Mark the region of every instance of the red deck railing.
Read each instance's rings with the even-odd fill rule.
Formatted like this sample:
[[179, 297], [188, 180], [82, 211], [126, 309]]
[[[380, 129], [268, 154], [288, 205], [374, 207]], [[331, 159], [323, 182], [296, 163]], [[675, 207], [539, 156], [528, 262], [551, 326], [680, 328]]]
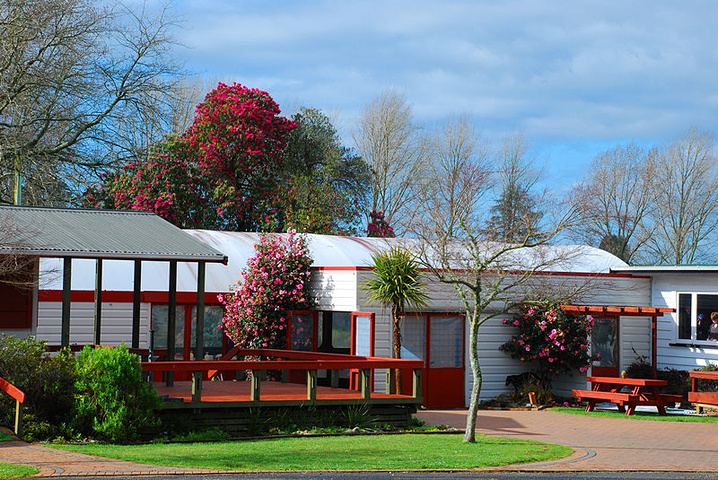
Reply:
[[10, 395], [14, 399], [16, 400], [16, 410], [14, 431], [16, 435], [20, 436], [22, 429], [22, 404], [24, 403], [26, 395], [23, 391], [0, 376], [0, 389]]
[[[413, 373], [412, 397], [416, 402], [421, 403], [421, 372], [424, 365], [423, 361], [374, 357], [367, 357], [336, 354], [268, 349], [245, 349], [235, 348], [222, 358], [230, 358], [235, 356], [248, 357], [268, 357], [274, 360], [227, 360], [205, 361], [175, 361], [145, 362], [141, 363], [144, 372], [192, 372], [192, 402], [202, 402], [202, 379], [206, 371], [211, 376], [218, 372], [243, 370], [250, 371], [251, 383], [250, 398], [252, 402], [261, 402], [260, 380], [267, 370], [286, 372], [293, 371], [306, 371], [307, 401], [317, 401], [317, 370], [348, 370], [356, 372], [358, 377], [358, 389], [361, 393], [362, 399], [369, 400], [373, 389], [372, 372], [377, 369], [387, 369], [391, 376], [395, 370], [411, 369]], [[388, 381], [386, 394], [390, 394], [389, 390], [392, 382]], [[282, 375], [285, 380], [288, 375]]]

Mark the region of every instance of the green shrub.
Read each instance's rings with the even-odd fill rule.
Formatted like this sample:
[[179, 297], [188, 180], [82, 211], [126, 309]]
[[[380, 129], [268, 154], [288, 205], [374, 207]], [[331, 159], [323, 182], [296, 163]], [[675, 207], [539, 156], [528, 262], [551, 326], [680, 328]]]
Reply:
[[74, 426], [84, 434], [115, 443], [123, 443], [137, 439], [143, 431], [158, 425], [159, 421], [156, 412], [160, 405], [156, 392], [147, 384], [143, 382], [139, 357], [129, 352], [124, 344], [117, 347], [85, 348], [77, 359], [77, 372]]
[[[75, 374], [75, 359], [65, 350], [52, 357], [47, 351], [46, 342], [37, 340], [32, 335], [24, 339], [3, 335], [0, 339], [0, 376], [22, 390], [26, 395], [24, 406], [24, 419], [26, 435], [32, 436], [31, 440], [40, 440], [57, 436], [63, 434], [64, 424], [71, 415], [74, 396]], [[6, 425], [14, 425], [15, 401], [3, 392], [0, 396], [0, 422]]]
[[[718, 381], [714, 380], [702, 379], [697, 379], [697, 386], [700, 391], [713, 392], [718, 392]], [[709, 364], [701, 368], [695, 370], [697, 371], [718, 371], [718, 365]]]

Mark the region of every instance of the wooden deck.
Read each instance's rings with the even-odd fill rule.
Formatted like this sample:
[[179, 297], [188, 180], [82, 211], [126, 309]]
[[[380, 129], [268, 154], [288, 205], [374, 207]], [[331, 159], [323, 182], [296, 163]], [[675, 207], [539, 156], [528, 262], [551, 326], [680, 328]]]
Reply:
[[[316, 386], [316, 398], [310, 399], [308, 395], [307, 384], [285, 383], [274, 381], [260, 381], [260, 400], [252, 400], [252, 381], [204, 381], [202, 387], [201, 405], [206, 408], [211, 408], [220, 404], [224, 407], [233, 406], [237, 407], [306, 405], [310, 403], [317, 405], [333, 405], [366, 403], [375, 404], [405, 404], [418, 406], [422, 399], [417, 399], [410, 395], [390, 394], [372, 391], [369, 399], [364, 398], [361, 391], [344, 388], [336, 388], [320, 386]], [[160, 382], [155, 382], [154, 386], [159, 396], [164, 399], [163, 408], [167, 409], [180, 408], [185, 408], [192, 405], [199, 406], [192, 399], [192, 381], [175, 381], [173, 386], [168, 386]]]
[[[360, 416], [367, 422], [378, 425], [408, 426], [413, 415], [422, 402], [421, 385], [422, 361], [274, 350], [234, 350], [218, 361], [141, 362], [143, 370], [158, 380], [167, 371], [172, 378], [175, 373], [191, 377], [191, 381], [174, 380], [152, 383], [158, 394], [164, 400], [159, 416], [169, 425], [191, 425], [193, 429], [219, 428], [236, 435], [250, 435], [263, 425], [275, 424], [278, 419], [293, 419], [292, 424], [309, 426], [331, 420]], [[397, 394], [392, 391], [395, 372], [402, 369], [413, 371], [412, 394]], [[226, 373], [242, 371], [249, 374], [250, 380], [223, 380]], [[386, 375], [388, 389], [384, 392], [374, 390], [376, 375]], [[350, 372], [350, 388], [338, 388], [339, 371]], [[320, 386], [319, 372], [327, 372], [330, 386]], [[240, 357], [271, 358], [271, 360], [228, 360], [236, 354]], [[262, 380], [269, 371], [283, 380]]]

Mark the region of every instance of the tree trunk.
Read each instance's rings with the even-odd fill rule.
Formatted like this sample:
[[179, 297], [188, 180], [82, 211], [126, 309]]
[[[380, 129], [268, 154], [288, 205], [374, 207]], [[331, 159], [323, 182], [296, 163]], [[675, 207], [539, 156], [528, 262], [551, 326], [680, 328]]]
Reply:
[[[401, 359], [401, 346], [400, 317], [398, 309], [394, 306], [392, 307], [393, 327], [393, 342], [394, 358]], [[402, 388], [401, 369], [395, 369], [395, 394], [402, 394]]]
[[467, 418], [466, 429], [463, 442], [476, 443], [475, 433], [480, 393], [482, 384], [482, 375], [479, 361], [478, 348], [478, 341], [479, 319], [475, 312], [470, 319], [470, 336], [469, 341], [470, 365], [473, 377], [473, 383]]

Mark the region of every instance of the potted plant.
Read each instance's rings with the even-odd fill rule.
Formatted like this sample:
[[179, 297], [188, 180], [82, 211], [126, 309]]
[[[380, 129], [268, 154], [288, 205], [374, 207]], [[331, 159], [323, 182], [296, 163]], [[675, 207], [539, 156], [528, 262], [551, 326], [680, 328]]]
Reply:
[[627, 378], [627, 373], [624, 369], [621, 373], [621, 378]]

